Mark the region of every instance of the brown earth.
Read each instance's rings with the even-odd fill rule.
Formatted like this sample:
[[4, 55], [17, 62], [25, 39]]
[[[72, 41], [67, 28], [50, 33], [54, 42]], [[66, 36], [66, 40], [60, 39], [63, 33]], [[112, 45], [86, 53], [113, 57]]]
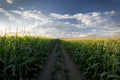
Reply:
[[[83, 76], [78, 70], [75, 66], [74, 62], [73, 61], [67, 53], [61, 44], [58, 43], [60, 43], [59, 39], [58, 41], [56, 41], [55, 47], [53, 49], [49, 57], [47, 62], [44, 67], [43, 70], [38, 77], [38, 79], [36, 80], [85, 80], [85, 78]], [[52, 77], [54, 76], [52, 75], [55, 69], [55, 67], [54, 66], [58, 63], [59, 63], [62, 69], [61, 68], [61, 73], [59, 70], [59, 73], [55, 72], [55, 75], [56, 73], [58, 77], [54, 79]], [[57, 59], [57, 49], [59, 49], [61, 53], [62, 56], [63, 54], [64, 60], [62, 57], [63, 63], [58, 62]], [[67, 75], [67, 77], [65, 78], [63, 78], [63, 74]], [[67, 73], [63, 72], [66, 68]]]

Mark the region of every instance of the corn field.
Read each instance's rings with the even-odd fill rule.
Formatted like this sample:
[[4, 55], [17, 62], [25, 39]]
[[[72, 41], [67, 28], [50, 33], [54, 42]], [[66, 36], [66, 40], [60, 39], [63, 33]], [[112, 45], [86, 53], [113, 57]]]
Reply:
[[54, 41], [54, 39], [40, 37], [24, 36], [23, 37], [17, 36], [9, 36], [5, 35], [1, 37], [0, 38], [0, 80], [2, 79], [5, 80], [31, 80], [31, 79], [33, 80], [34, 77], [37, 76], [42, 69], [43, 66], [47, 60], [50, 52], [51, 52]]
[[62, 40], [62, 44], [68, 53], [72, 58], [74, 61], [76, 66], [83, 74], [87, 79], [88, 80], [120, 80], [120, 39], [78, 39], [74, 40], [76, 39], [71, 40], [73, 39], [69, 39], [67, 40]]
[[[55, 42], [58, 40], [51, 38], [40, 37], [30, 36], [11, 36], [5, 35], [0, 37], [0, 80], [37, 80], [37, 76], [42, 74], [40, 74], [44, 68], [45, 65], [48, 60], [49, 62], [50, 53], [55, 49], [53, 45], [58, 43]], [[85, 76], [87, 80], [120, 80], [120, 39], [61, 39], [59, 45], [64, 46], [65, 50], [66, 50], [68, 55], [71, 57], [75, 64], [75, 65], [80, 72]], [[64, 51], [61, 51], [60, 47], [58, 47], [58, 50], [60, 50], [61, 54], [57, 53], [59, 52], [54, 52], [55, 55], [58, 55], [56, 58], [57, 61], [61, 61], [61, 59], [64, 63], [66, 59], [67, 60]], [[59, 55], [63, 55], [64, 52], [64, 57], [59, 59], [60, 56]], [[53, 78], [56, 78], [56, 73], [51, 73], [54, 75]], [[69, 76], [69, 72], [68, 70], [68, 74]], [[64, 65], [66, 65], [65, 62]]]

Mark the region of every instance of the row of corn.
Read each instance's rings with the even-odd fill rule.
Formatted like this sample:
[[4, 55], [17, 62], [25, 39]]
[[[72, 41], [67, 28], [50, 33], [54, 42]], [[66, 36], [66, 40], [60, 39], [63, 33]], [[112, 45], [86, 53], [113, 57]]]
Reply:
[[43, 66], [48, 58], [50, 52], [52, 48], [54, 41], [54, 39], [45, 38], [41, 37], [24, 36], [23, 37], [17, 36], [10, 36], [4, 35], [6, 36], [0, 37], [0, 80], [32, 80], [38, 75], [41, 70], [42, 70]]
[[76, 65], [76, 66], [83, 74], [87, 79], [88, 80], [120, 80], [120, 39], [78, 39], [74, 40], [70, 39], [68, 40], [62, 40], [62, 44], [63, 44], [66, 50], [74, 61]]

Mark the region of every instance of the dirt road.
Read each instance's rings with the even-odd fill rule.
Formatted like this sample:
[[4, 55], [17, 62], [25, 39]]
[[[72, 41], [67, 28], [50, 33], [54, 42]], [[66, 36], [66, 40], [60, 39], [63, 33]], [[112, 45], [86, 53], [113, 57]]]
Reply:
[[75, 66], [74, 63], [63, 47], [60, 43], [60, 42], [61, 41], [57, 40], [54, 48], [53, 49], [53, 50], [50, 55], [46, 64], [43, 70], [43, 72], [42, 70], [40, 77], [39, 75], [37, 80], [85, 80], [85, 79]]

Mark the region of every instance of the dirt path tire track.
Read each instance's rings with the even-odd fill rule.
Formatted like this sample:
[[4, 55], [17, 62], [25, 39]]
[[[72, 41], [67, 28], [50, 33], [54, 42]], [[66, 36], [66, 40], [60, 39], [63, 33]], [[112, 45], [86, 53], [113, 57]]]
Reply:
[[69, 78], [71, 80], [85, 80], [85, 78], [83, 76], [78, 70], [75, 66], [74, 62], [72, 60], [66, 52], [62, 45], [60, 45], [63, 55], [65, 58], [65, 63], [67, 70], [68, 68], [69, 74], [68, 72]]
[[46, 64], [43, 71], [42, 70], [41, 76], [37, 79], [40, 80], [51, 80], [51, 74], [54, 68], [53, 66], [54, 66], [56, 59], [56, 52], [58, 45], [58, 41], [56, 41], [55, 48], [54, 46], [52, 53], [51, 51], [51, 55], [50, 55]]
[[[82, 75], [77, 69], [74, 64], [74, 63], [63, 47], [60, 43], [60, 40], [57, 40], [54, 48], [53, 49], [53, 50], [50, 55], [46, 64], [45, 63], [45, 67], [44, 67], [42, 72], [40, 76], [39, 75], [37, 80], [52, 80], [52, 75], [51, 74], [54, 70], [54, 65], [56, 64], [57, 56], [56, 58], [57, 52], [57, 48], [61, 50], [61, 52], [64, 57], [64, 66], [68, 71], [68, 75], [69, 79], [64, 79], [67, 80], [86, 80]], [[61, 77], [56, 80], [62, 80], [62, 77]]]

